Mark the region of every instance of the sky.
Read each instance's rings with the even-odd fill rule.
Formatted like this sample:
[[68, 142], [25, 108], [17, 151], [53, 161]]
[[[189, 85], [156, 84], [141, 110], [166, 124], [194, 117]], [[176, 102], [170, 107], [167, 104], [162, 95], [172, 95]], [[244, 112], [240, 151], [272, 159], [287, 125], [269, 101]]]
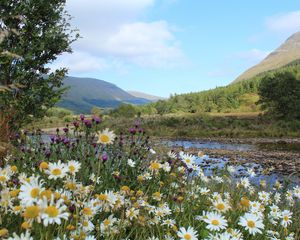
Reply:
[[66, 9], [72, 17], [71, 25], [79, 30], [81, 38], [72, 44], [73, 54], [62, 54], [51, 66], [54, 69], [60, 67], [68, 67], [70, 76], [97, 78], [113, 83], [125, 90], [133, 90], [168, 98], [172, 94], [176, 94], [199, 91], [227, 85], [248, 68], [258, 63], [281, 44], [292, 34], [300, 30], [300, 0], [253, 0], [249, 1], [231, 0], [67, 0]]

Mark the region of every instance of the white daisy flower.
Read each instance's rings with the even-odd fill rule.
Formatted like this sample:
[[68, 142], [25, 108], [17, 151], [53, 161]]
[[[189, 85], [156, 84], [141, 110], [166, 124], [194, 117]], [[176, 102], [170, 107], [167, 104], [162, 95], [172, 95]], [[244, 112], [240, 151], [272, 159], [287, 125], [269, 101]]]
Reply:
[[187, 167], [191, 168], [194, 163], [195, 163], [195, 158], [196, 160], [195, 156], [188, 154], [182, 154], [182, 162], [186, 164], [187, 166]]
[[132, 160], [132, 159], [128, 159], [127, 162], [127, 163], [130, 167], [134, 168], [136, 164], [137, 163]]
[[34, 176], [32, 176], [31, 178], [30, 176], [29, 182], [25, 181], [23, 183], [20, 188], [20, 192], [18, 196], [21, 201], [22, 205], [27, 206], [29, 206], [38, 201], [39, 201], [39, 197], [41, 192], [45, 190], [45, 189], [43, 186], [44, 183], [43, 180], [39, 180], [39, 178]]
[[67, 220], [70, 213], [66, 212], [67, 207], [68, 206], [64, 205], [64, 201], [63, 199], [59, 199], [55, 204], [54, 201], [54, 197], [53, 195], [49, 203], [48, 204], [48, 200], [45, 198], [42, 199], [39, 203], [42, 209], [42, 212], [41, 217], [43, 220], [43, 222], [44, 226], [48, 226], [48, 224], [55, 224], [55, 223], [59, 225], [61, 224], [61, 220], [63, 219]]
[[72, 161], [68, 161], [67, 166], [70, 174], [71, 173], [73, 175], [78, 172], [81, 166], [81, 163], [77, 161], [71, 160]]
[[198, 240], [197, 236], [198, 236], [197, 232], [195, 231], [193, 227], [189, 227], [186, 229], [183, 227], [181, 227], [177, 233], [177, 235], [180, 239], [181, 240]]
[[246, 213], [245, 215], [240, 217], [239, 221], [239, 225], [243, 226], [250, 234], [255, 235], [257, 234], [255, 233], [262, 233], [262, 231], [260, 230], [264, 229], [264, 225], [262, 219], [259, 217], [251, 213]]
[[292, 219], [291, 221], [292, 216], [292, 212], [288, 211], [290, 210], [285, 210], [283, 211], [282, 211], [281, 215], [282, 219], [281, 224], [282, 226], [287, 227], [291, 222], [292, 224]]
[[107, 127], [106, 129], [102, 131], [97, 134], [98, 139], [97, 143], [100, 143], [105, 145], [112, 144], [116, 136], [113, 131], [110, 131]]
[[53, 179], [55, 180], [59, 178], [63, 178], [65, 177], [68, 170], [67, 166], [59, 160], [57, 163], [49, 163], [49, 167], [48, 168], [45, 172], [49, 175], [49, 179]]
[[25, 234], [23, 233], [19, 236], [15, 233], [13, 233], [13, 237], [10, 237], [6, 240], [33, 240], [33, 237], [30, 236], [30, 232], [28, 231], [27, 230]]
[[216, 212], [210, 212], [206, 214], [207, 215], [203, 217], [203, 221], [207, 223], [208, 225], [207, 224], [206, 228], [212, 231], [219, 231], [223, 229], [226, 229], [227, 225], [227, 221], [224, 216]]

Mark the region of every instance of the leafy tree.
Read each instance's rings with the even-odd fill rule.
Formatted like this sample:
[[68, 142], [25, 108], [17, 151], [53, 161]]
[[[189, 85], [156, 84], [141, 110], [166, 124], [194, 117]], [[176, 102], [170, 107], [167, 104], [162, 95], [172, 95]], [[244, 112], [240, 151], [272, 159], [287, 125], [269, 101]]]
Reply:
[[111, 115], [115, 117], [122, 117], [131, 118], [135, 117], [138, 112], [135, 106], [134, 106], [130, 104], [125, 104], [123, 103], [117, 108], [113, 110], [112, 109]]
[[101, 108], [94, 106], [93, 108], [92, 106], [91, 113], [94, 115], [100, 117], [102, 112]]
[[265, 76], [262, 80], [259, 87], [260, 100], [257, 102], [261, 104], [262, 108], [266, 110], [270, 113], [279, 117], [288, 118], [296, 118], [300, 119], [300, 80], [296, 78], [295, 74], [288, 72], [279, 72], [274, 74]]
[[60, 98], [64, 90], [62, 87], [66, 69], [64, 68], [51, 72], [47, 64], [51, 63], [61, 54], [65, 52], [71, 52], [70, 44], [78, 38], [77, 30], [72, 30], [68, 22], [70, 17], [64, 9], [65, 5], [65, 0], [1, 0], [0, 5], [0, 110], [2, 117], [6, 115], [9, 127], [13, 130], [16, 130], [29, 121], [34, 118], [42, 117], [49, 108], [53, 106]]

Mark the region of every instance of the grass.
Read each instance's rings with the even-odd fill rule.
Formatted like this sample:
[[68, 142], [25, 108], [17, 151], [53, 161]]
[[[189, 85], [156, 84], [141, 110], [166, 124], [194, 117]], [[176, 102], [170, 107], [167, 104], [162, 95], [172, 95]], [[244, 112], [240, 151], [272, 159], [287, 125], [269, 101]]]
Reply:
[[[211, 137], [247, 138], [256, 137], [268, 137], [272, 138], [289, 137], [300, 137], [300, 121], [295, 120], [293, 121], [278, 120], [278, 121], [267, 119], [261, 116], [257, 113], [242, 113], [215, 113], [210, 115], [208, 114], [189, 114], [145, 117], [140, 120], [147, 133], [152, 136], [176, 138], [188, 138]], [[108, 127], [116, 126], [117, 130], [120, 131], [125, 128], [129, 128], [134, 120], [135, 119], [129, 119], [120, 118], [116, 119], [112, 119], [104, 124]]]

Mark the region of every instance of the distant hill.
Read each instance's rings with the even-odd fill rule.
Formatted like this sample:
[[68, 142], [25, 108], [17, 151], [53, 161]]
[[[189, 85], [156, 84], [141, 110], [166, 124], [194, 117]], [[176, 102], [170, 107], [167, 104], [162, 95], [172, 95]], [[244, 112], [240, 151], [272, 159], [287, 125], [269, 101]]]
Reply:
[[130, 94], [122, 89], [111, 83], [101, 80], [93, 78], [87, 78], [69, 77], [69, 76], [64, 79], [64, 86], [70, 88], [57, 105], [71, 110], [77, 113], [90, 113], [91, 107], [96, 106], [102, 108], [113, 108], [118, 106], [122, 103], [129, 103], [138, 105], [147, 103], [152, 102], [147, 99], [136, 97]]
[[264, 72], [276, 69], [285, 66], [294, 61], [300, 59], [300, 32], [297, 32], [290, 37], [278, 48], [270, 54], [262, 61], [260, 63], [249, 69], [239, 76], [234, 82], [234, 83], [243, 80], [249, 79], [255, 76]]
[[155, 101], [153, 102], [160, 100], [164, 100], [165, 98], [152, 95], [147, 94], [142, 92], [134, 91], [127, 91], [130, 95], [140, 98], [146, 99], [150, 101]]

